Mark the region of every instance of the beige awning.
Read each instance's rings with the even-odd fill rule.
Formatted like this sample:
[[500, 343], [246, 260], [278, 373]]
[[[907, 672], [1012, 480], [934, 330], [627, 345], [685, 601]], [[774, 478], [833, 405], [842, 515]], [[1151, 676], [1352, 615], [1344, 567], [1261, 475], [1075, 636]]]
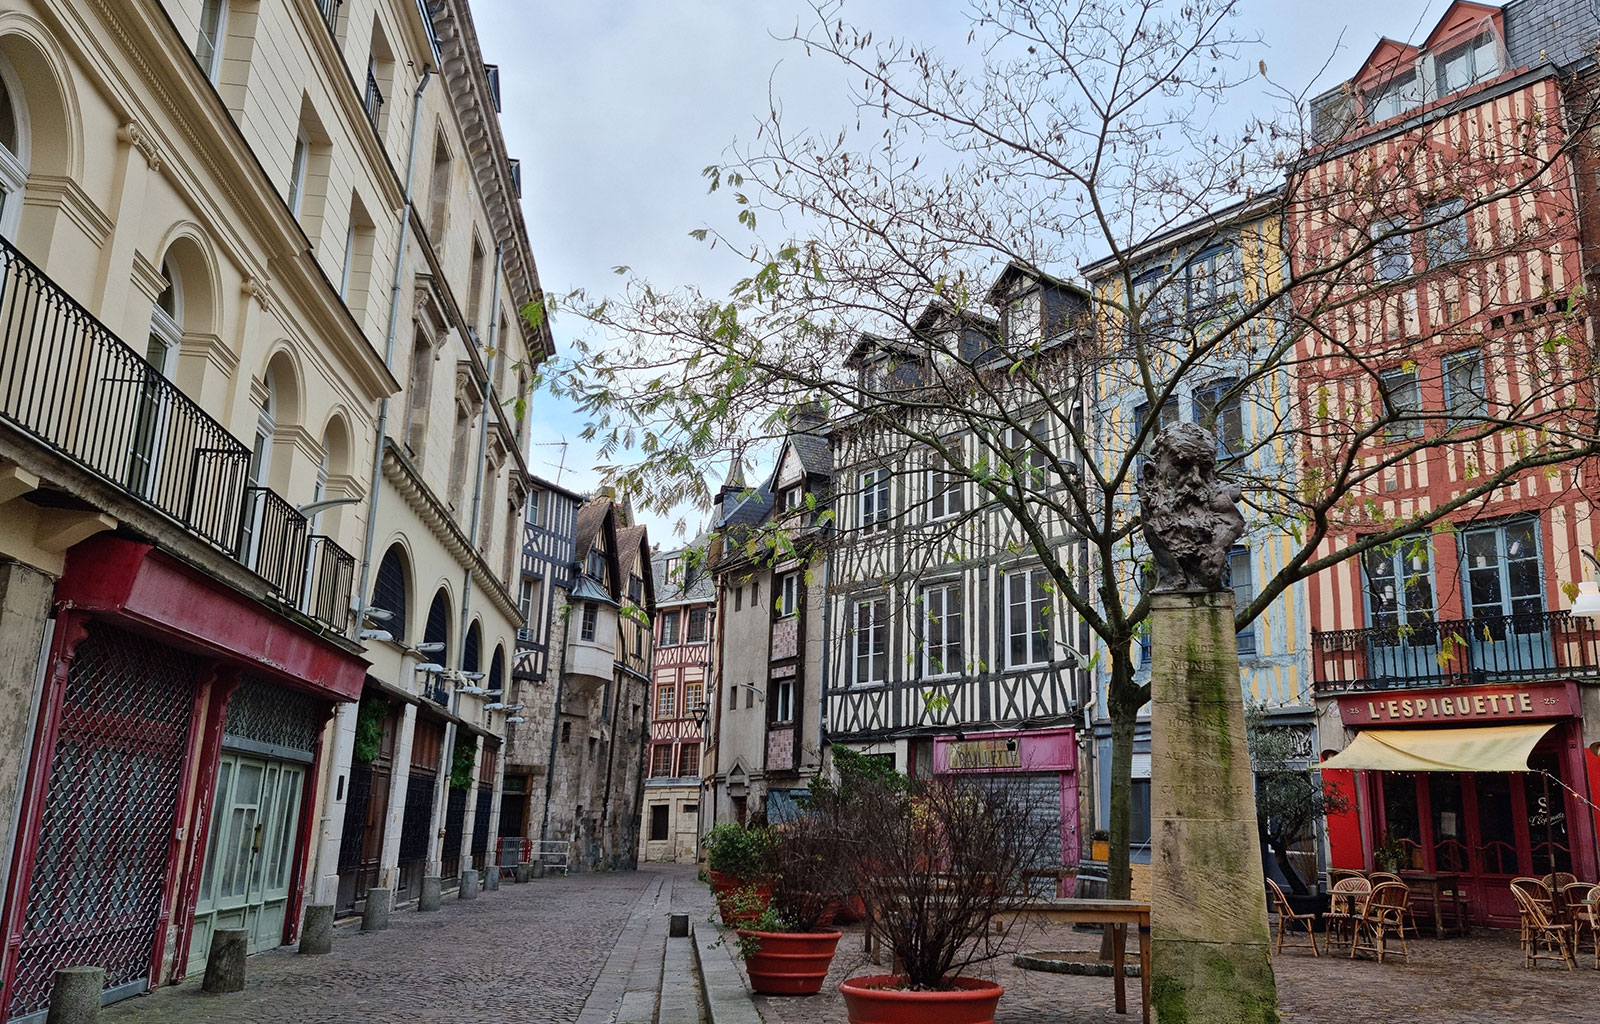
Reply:
[[1538, 741], [1555, 723], [1432, 729], [1370, 729], [1361, 731], [1346, 749], [1320, 764], [1319, 768], [1423, 772], [1519, 772], [1529, 770], [1527, 760]]

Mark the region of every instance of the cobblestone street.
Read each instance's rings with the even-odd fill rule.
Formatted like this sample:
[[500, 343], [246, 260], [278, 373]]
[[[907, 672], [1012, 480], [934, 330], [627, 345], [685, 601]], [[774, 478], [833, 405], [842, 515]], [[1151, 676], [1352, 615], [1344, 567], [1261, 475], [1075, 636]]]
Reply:
[[[200, 992], [197, 977], [184, 984], [118, 1003], [101, 1014], [107, 1024], [184, 1024], [215, 1021], [242, 1024], [381, 1024], [396, 1021], [418, 1024], [514, 1021], [524, 1024], [575, 1022], [621, 934], [636, 943], [666, 874], [644, 871], [551, 877], [523, 885], [506, 884], [469, 902], [447, 895], [439, 913], [420, 914], [409, 908], [395, 911], [390, 928], [374, 934], [339, 928], [331, 955], [305, 957], [286, 949], [249, 958], [245, 992], [214, 996]], [[645, 912], [630, 924], [630, 915], [638, 905]]]

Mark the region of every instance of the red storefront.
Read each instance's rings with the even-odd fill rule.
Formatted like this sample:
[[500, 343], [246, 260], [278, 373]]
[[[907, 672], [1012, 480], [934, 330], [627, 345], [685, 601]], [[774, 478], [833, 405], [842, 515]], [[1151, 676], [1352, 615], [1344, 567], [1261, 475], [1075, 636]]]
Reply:
[[[243, 909], [273, 942], [292, 941], [297, 930], [310, 849], [322, 729], [336, 702], [358, 697], [367, 665], [358, 655], [143, 543], [102, 535], [73, 548], [56, 589], [56, 616], [28, 762], [4, 914], [4, 999], [0, 1019], [42, 1018], [56, 968], [79, 965], [103, 966], [108, 999], [129, 995], [185, 975], [198, 902], [214, 923], [236, 881]], [[228, 836], [236, 857], [207, 860], [212, 830]], [[234, 800], [248, 777], [255, 790], [213, 813], [213, 799]], [[218, 764], [228, 776], [219, 799]]]
[[1338, 715], [1350, 740], [1342, 752], [1324, 757], [1323, 780], [1347, 796], [1347, 808], [1328, 817], [1331, 864], [1333, 868], [1379, 869], [1378, 854], [1386, 842], [1403, 869], [1459, 874], [1477, 922], [1514, 926], [1519, 916], [1508, 886], [1512, 878], [1568, 871], [1589, 882], [1597, 879], [1593, 756], [1584, 747], [1579, 687], [1570, 681], [1373, 691], [1337, 697]]

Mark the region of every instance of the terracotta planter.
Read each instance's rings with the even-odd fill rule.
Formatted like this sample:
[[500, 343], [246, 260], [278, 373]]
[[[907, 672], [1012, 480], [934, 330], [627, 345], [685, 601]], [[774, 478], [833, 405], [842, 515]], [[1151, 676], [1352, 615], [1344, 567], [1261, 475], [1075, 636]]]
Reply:
[[[713, 892], [723, 923], [730, 926], [741, 926], [754, 922], [771, 901], [771, 883], [765, 879], [745, 883], [734, 877], [713, 871], [709, 872]], [[742, 889], [754, 889], [759, 901], [759, 906], [741, 913], [734, 910], [732, 904], [732, 893]]]
[[904, 975], [877, 975], [847, 979], [840, 986], [851, 1024], [992, 1024], [1003, 988], [995, 983], [975, 978], [957, 978], [952, 981], [953, 989], [941, 991], [911, 991], [900, 987], [907, 981]]
[[842, 933], [838, 931], [810, 933], [780, 933], [753, 931], [741, 928], [738, 932], [741, 939], [754, 939], [759, 945], [758, 951], [746, 958], [745, 965], [753, 989], [759, 993], [771, 995], [810, 995], [819, 992], [825, 979]]

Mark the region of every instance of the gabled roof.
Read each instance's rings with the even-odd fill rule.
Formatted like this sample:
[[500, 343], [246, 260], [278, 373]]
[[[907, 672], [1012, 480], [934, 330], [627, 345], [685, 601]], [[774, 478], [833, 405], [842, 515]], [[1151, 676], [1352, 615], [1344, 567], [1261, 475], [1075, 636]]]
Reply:
[[591, 577], [586, 574], [581, 574], [570, 592], [570, 601], [592, 601], [617, 606], [620, 602], [610, 594]]
[[639, 562], [646, 536], [646, 529], [642, 526], [630, 526], [619, 530], [617, 535], [618, 551], [618, 571], [625, 576], [632, 572], [635, 565]]
[[[715, 591], [713, 577], [708, 566], [701, 559], [709, 541], [703, 533], [686, 547], [672, 551], [658, 552], [654, 555], [652, 568], [658, 597], [657, 604], [661, 607], [690, 604], [710, 604], [715, 602]], [[687, 586], [683, 586], [683, 579], [667, 579], [666, 563], [673, 558], [681, 559], [682, 568], [680, 572], [687, 575]], [[692, 560], [697, 562], [690, 574], [687, 563]], [[690, 551], [698, 553], [691, 560]]]
[[597, 497], [584, 502], [578, 510], [575, 540], [575, 555], [580, 561], [586, 557], [597, 535], [604, 525], [613, 508], [609, 497]]
[[831, 447], [826, 436], [818, 433], [807, 432], [791, 434], [786, 441], [786, 446], [794, 451], [801, 465], [808, 475], [829, 477], [832, 473], [832, 458]]
[[1010, 293], [1010, 285], [1019, 278], [1026, 277], [1040, 283], [1052, 285], [1076, 293], [1086, 302], [1092, 301], [1092, 294], [1084, 287], [1054, 276], [1016, 260], [1011, 260], [1001, 272], [985, 296], [985, 301], [996, 306], [1001, 305]]
[[753, 526], [759, 524], [771, 510], [773, 503], [773, 493], [769, 483], [764, 483], [754, 491], [730, 495], [723, 503], [723, 516], [717, 526], [724, 527]]

